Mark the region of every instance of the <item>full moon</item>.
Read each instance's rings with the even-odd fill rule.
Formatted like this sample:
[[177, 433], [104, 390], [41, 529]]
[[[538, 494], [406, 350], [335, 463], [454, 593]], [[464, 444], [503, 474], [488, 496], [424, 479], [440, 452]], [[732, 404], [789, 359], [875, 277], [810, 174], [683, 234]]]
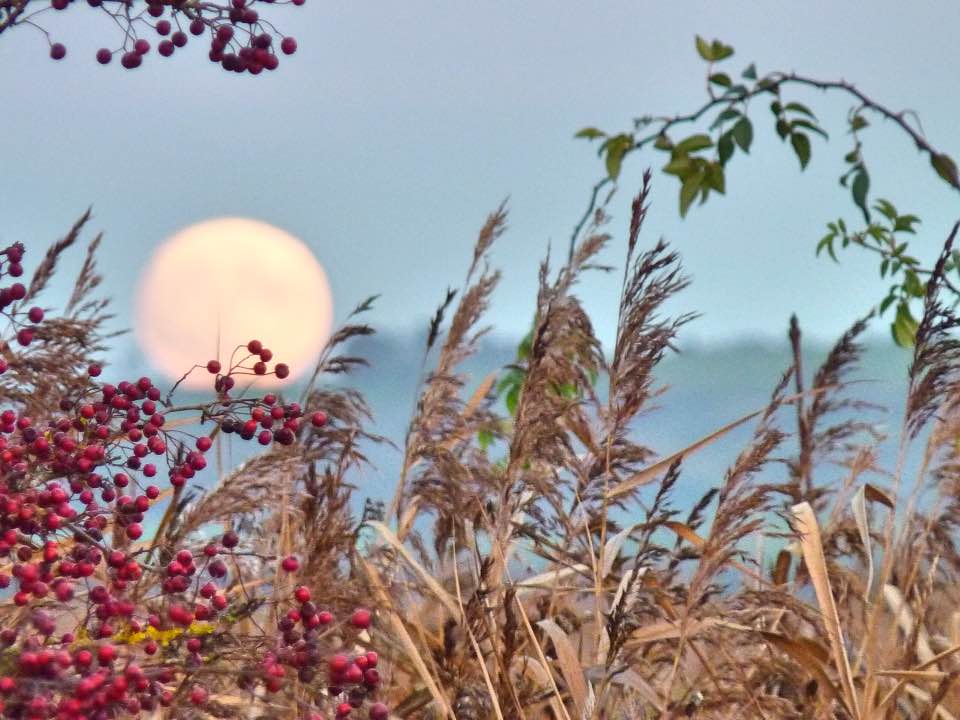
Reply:
[[[208, 360], [217, 359], [226, 370], [234, 349], [256, 338], [273, 351], [272, 363], [287, 363], [293, 378], [310, 372], [331, 331], [333, 312], [331, 291], [324, 270], [308, 248], [300, 240], [282, 230], [262, 222], [240, 218], [219, 218], [201, 222], [183, 229], [162, 244], [149, 261], [138, 287], [135, 333], [150, 362], [171, 378], [178, 378], [196, 365], [205, 366]], [[183, 384], [189, 387], [211, 387], [211, 379], [205, 368], [197, 368]], [[265, 384], [281, 382], [271, 375], [258, 381]]]

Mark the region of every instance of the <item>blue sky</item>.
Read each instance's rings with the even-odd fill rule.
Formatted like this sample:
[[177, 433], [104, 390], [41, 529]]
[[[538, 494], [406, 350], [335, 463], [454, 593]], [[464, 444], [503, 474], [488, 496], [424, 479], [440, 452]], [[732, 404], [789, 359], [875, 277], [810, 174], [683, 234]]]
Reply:
[[[571, 137], [583, 125], [626, 130], [636, 115], [688, 111], [704, 100], [703, 64], [693, 49], [694, 34], [720, 38], [736, 47], [731, 71], [755, 61], [760, 72], [777, 68], [852, 81], [890, 107], [917, 109], [929, 139], [956, 157], [960, 152], [957, 130], [960, 5], [950, 3], [620, 2], [325, 2], [309, 0], [303, 8], [267, 9], [280, 28], [296, 36], [301, 49], [271, 76], [228, 75], [209, 63], [199, 42], [167, 60], [154, 54], [134, 73], [94, 64], [95, 48], [116, 42], [115, 30], [82, 3], [49, 19], [45, 26], [69, 48], [66, 61], [50, 61], [43, 36], [27, 27], [0, 36], [3, 132], [0, 136], [0, 241], [22, 240], [38, 248], [57, 238], [90, 203], [94, 206], [93, 228], [105, 231], [101, 261], [123, 325], [129, 324], [135, 286], [153, 247], [185, 225], [213, 216], [242, 215], [273, 223], [304, 239], [327, 269], [340, 317], [368, 293], [384, 295], [371, 320], [384, 330], [420, 328], [448, 285], [461, 281], [475, 234], [487, 212], [510, 195], [511, 225], [493, 256], [505, 275], [490, 318], [502, 333], [522, 333], [529, 323], [539, 261], [549, 242], [561, 253], [602, 165], [589, 144]], [[801, 175], [794, 157], [776, 138], [766, 104], [754, 108], [757, 140], [750, 158], [737, 157], [729, 170], [726, 195], [678, 220], [675, 180], [658, 175], [645, 240], [663, 235], [681, 251], [695, 283], [674, 308], [704, 313], [686, 337], [709, 342], [751, 337], [782, 338], [790, 312], [797, 312], [810, 334], [831, 339], [883, 294], [873, 262], [850, 253], [839, 267], [813, 257], [826, 220], [856, 214], [836, 182], [847, 147], [843, 124], [848, 102], [797, 91], [792, 97], [818, 107], [832, 142], [815, 142], [811, 168]], [[873, 192], [924, 218], [917, 248], [931, 259], [960, 211], [960, 203], [901, 134], [878, 122], [864, 138], [874, 177]], [[631, 157], [612, 208], [617, 239], [603, 259], [620, 263], [629, 201], [644, 167], [664, 164], [659, 153]], [[616, 276], [586, 281], [580, 290], [603, 336], [609, 337], [615, 318]]]

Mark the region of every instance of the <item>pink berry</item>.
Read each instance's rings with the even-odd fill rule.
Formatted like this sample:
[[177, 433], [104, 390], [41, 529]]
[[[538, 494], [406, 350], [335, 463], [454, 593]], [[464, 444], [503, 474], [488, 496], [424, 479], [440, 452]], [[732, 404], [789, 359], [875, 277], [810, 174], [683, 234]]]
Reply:
[[39, 307], [32, 307], [28, 313], [28, 317], [32, 323], [39, 323], [43, 320], [44, 316], [44, 311]]
[[370, 720], [386, 720], [389, 716], [389, 708], [383, 703], [377, 702], [370, 707], [369, 714]]
[[134, 52], [138, 55], [142, 56], [148, 53], [151, 47], [149, 42], [145, 39], [142, 38], [137, 40], [134, 44]]
[[297, 48], [297, 41], [292, 37], [284, 37], [281, 43], [281, 49], [284, 54], [290, 55], [296, 52]]

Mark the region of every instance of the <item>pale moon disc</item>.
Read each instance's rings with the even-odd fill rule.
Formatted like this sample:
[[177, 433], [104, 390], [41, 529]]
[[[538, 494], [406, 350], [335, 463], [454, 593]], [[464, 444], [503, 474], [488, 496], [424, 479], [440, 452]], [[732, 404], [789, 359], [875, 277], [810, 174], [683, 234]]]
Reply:
[[[147, 264], [137, 291], [135, 334], [150, 363], [175, 380], [196, 365], [205, 366], [208, 361], [216, 358], [226, 371], [235, 348], [257, 338], [274, 353], [269, 368], [280, 361], [292, 369], [287, 382], [312, 371], [322, 347], [330, 335], [333, 317], [333, 300], [324, 269], [306, 245], [289, 233], [263, 222], [241, 218], [221, 218], [202, 221], [181, 230], [159, 246]], [[184, 384], [194, 388], [213, 386], [206, 367], [194, 370]], [[260, 379], [257, 386], [281, 383], [272, 375]], [[237, 377], [238, 383], [249, 381], [252, 377]], [[245, 350], [236, 354], [237, 361], [247, 354]]]

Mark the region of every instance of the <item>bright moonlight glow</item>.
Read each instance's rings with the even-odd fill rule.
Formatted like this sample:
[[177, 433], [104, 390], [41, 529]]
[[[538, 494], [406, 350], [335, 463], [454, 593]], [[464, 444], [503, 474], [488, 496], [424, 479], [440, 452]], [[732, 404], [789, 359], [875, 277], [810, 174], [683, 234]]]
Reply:
[[[222, 218], [197, 223], [177, 233], [156, 250], [141, 280], [137, 300], [136, 336], [151, 362], [172, 378], [178, 378], [193, 366], [217, 358], [226, 370], [234, 348], [256, 338], [273, 351], [272, 363], [288, 363], [293, 378], [312, 371], [318, 354], [331, 331], [333, 309], [331, 293], [325, 273], [308, 248], [294, 236], [262, 222], [239, 218]], [[204, 368], [195, 370], [184, 384], [194, 387], [211, 387], [212, 379]], [[270, 376], [259, 381], [277, 383], [276, 377]]]

